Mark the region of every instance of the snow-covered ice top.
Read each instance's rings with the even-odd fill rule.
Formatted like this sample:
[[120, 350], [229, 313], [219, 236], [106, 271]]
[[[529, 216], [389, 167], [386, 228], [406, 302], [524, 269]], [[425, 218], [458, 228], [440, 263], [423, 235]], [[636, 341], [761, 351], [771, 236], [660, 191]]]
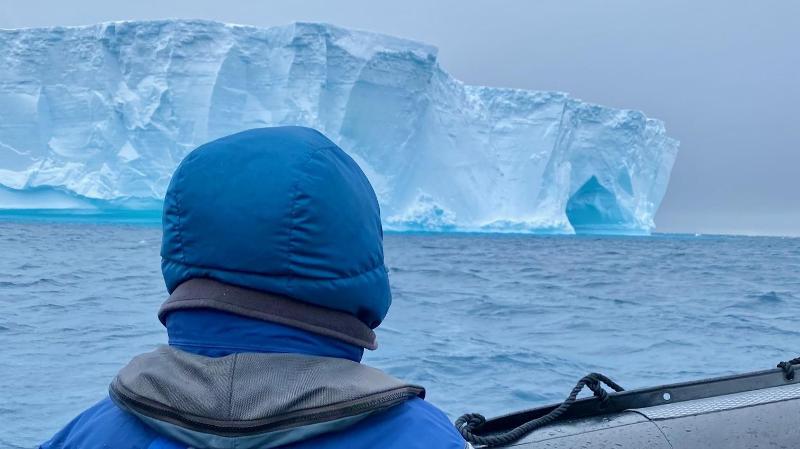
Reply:
[[653, 218], [666, 189], [679, 143], [666, 136], [663, 123], [637, 111], [612, 109], [582, 102], [563, 93], [471, 86], [456, 80], [439, 66], [435, 47], [407, 40], [323, 24], [300, 23], [267, 29], [205, 21], [171, 20], [108, 23], [91, 26], [0, 31], [0, 207], [157, 207], [177, 163], [195, 146], [221, 136], [254, 127], [290, 124], [316, 127], [342, 146], [364, 169], [377, 191], [387, 229], [647, 233], [654, 227]]

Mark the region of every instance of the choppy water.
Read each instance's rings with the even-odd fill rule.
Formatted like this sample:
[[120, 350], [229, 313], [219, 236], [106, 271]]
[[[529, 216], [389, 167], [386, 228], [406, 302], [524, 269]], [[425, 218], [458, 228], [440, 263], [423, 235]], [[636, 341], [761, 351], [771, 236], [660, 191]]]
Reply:
[[[729, 237], [661, 236], [646, 238], [607, 238], [457, 235], [387, 235], [385, 244], [394, 292], [394, 307], [378, 333], [381, 347], [365, 360], [395, 375], [428, 386], [429, 398], [454, 417], [469, 410], [492, 415], [560, 400], [580, 376], [590, 371], [602, 371], [629, 388], [765, 368], [800, 354], [800, 239]], [[159, 271], [159, 228], [143, 226], [77, 223], [0, 223], [0, 447], [34, 447], [86, 407], [102, 397], [112, 376], [131, 357], [165, 341], [165, 333], [154, 315], [165, 294]]]

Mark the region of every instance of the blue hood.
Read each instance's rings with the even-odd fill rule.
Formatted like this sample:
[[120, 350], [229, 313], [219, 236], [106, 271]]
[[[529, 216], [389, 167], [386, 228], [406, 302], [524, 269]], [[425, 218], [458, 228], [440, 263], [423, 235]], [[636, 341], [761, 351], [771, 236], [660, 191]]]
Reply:
[[207, 278], [233, 285], [284, 296], [296, 300], [352, 314], [372, 329], [377, 327], [386, 315], [391, 302], [387, 271], [384, 265], [379, 207], [374, 191], [358, 165], [334, 143], [313, 129], [298, 127], [279, 127], [249, 130], [205, 144], [189, 154], [174, 173], [165, 198], [163, 220], [162, 271], [170, 294], [182, 283], [192, 278]]

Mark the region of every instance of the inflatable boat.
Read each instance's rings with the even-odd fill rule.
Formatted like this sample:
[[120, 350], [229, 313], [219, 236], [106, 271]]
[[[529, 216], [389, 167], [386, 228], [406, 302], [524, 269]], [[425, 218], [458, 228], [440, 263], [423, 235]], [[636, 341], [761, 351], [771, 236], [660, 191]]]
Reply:
[[[800, 375], [794, 373], [800, 358], [782, 363], [776, 369], [636, 390], [625, 391], [603, 375], [592, 374], [582, 379], [564, 403], [524, 411], [486, 420], [478, 414], [467, 414], [457, 420], [456, 426], [474, 447], [497, 447], [565, 449], [570, 448], [660, 449], [739, 448], [800, 448]], [[586, 399], [576, 399], [578, 392], [586, 386], [596, 394]], [[602, 383], [618, 391], [605, 392]]]

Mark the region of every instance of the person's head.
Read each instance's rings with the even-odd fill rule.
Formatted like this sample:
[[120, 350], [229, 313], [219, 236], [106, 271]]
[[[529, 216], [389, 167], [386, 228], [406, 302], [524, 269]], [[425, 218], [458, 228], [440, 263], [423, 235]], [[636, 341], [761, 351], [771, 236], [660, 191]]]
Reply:
[[377, 347], [373, 330], [384, 318], [392, 300], [383, 256], [382, 233], [378, 203], [369, 181], [353, 159], [318, 131], [301, 127], [275, 127], [249, 130], [213, 141], [197, 148], [184, 159], [174, 173], [165, 198], [163, 218], [162, 271], [170, 296], [158, 313], [163, 323], [170, 312], [188, 309], [213, 309], [299, 328], [371, 349]]

